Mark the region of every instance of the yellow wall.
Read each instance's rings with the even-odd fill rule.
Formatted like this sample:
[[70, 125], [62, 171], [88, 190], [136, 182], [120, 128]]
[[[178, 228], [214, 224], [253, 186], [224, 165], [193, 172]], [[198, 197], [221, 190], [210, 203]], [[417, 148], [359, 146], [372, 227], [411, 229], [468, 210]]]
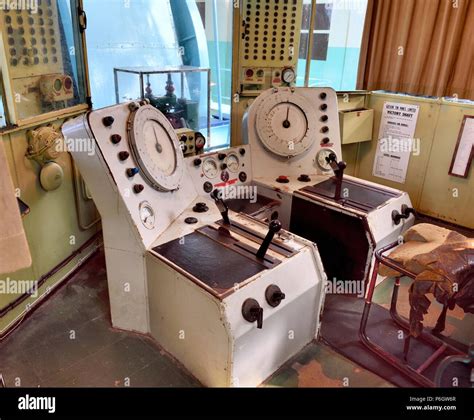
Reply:
[[[433, 99], [377, 92], [373, 92], [367, 98], [367, 107], [374, 109], [375, 115], [372, 141], [343, 147], [343, 158], [349, 162], [351, 171], [355, 176], [408, 192], [415, 207], [419, 212], [453, 223], [470, 228], [474, 228], [474, 176], [472, 167], [467, 179], [462, 179], [448, 175], [448, 173], [464, 115], [474, 115], [474, 104], [449, 102], [441, 99]], [[420, 154], [416, 156], [411, 156], [405, 184], [401, 184], [373, 176], [372, 173], [383, 106], [388, 101], [419, 105], [420, 109], [419, 117], [414, 137], [420, 139]]]
[[[23, 218], [24, 227], [26, 232], [33, 261], [32, 267], [18, 272], [0, 275], [0, 280], [37, 280], [63, 261], [92, 237], [100, 227], [96, 225], [91, 229], [84, 231], [80, 229], [76, 211], [71, 161], [68, 153], [62, 153], [57, 162], [62, 166], [65, 175], [64, 182], [57, 191], [47, 192], [42, 189], [39, 182], [39, 164], [25, 157], [28, 144], [25, 130], [1, 135], [0, 140], [4, 142], [10, 169], [15, 187], [19, 189], [21, 194], [20, 198], [31, 208], [30, 213]], [[31, 304], [36, 300], [30, 297], [16, 308], [0, 319], [0, 334], [13, 322], [23, 315], [27, 304]], [[85, 257], [92, 248], [78, 256], [49, 280], [40, 291], [40, 295], [49, 287], [54, 286], [69, 272], [79, 264], [80, 259]], [[86, 223], [92, 221], [97, 218], [97, 212], [93, 203], [84, 201], [80, 206], [81, 215]], [[2, 308], [14, 300], [18, 295], [0, 295], [0, 307]], [[53, 124], [59, 129], [63, 121], [59, 120]]]

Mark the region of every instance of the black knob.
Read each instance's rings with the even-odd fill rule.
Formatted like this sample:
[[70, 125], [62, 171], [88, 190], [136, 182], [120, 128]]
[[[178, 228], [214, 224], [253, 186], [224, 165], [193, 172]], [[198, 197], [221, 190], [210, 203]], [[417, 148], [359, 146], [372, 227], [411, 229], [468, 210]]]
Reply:
[[185, 223], [190, 225], [198, 223], [198, 219], [193, 217], [189, 217], [185, 219]]
[[131, 178], [138, 174], [139, 173], [139, 169], [137, 168], [128, 168], [126, 172], [128, 177]]
[[324, 126], [321, 128], [321, 132], [323, 133], [327, 133], [329, 130], [330, 129], [326, 126]]
[[323, 115], [321, 118], [322, 123], [323, 122], [327, 122], [328, 121], [328, 117], [327, 115]]
[[310, 175], [303, 174], [298, 177], [298, 181], [303, 182], [310, 182], [311, 180], [312, 179], [308, 176]]
[[119, 160], [124, 161], [128, 159], [130, 155], [129, 152], [125, 151], [123, 151], [118, 154]]
[[221, 153], [219, 155], [218, 153], [218, 158], [219, 160], [223, 160], [228, 156], [224, 153]]
[[242, 306], [242, 315], [245, 320], [251, 323], [257, 322], [257, 328], [262, 330], [263, 324], [263, 309], [255, 299], [250, 298], [245, 300]]
[[203, 185], [203, 190], [207, 193], [211, 193], [213, 191], [213, 187], [212, 183], [211, 183], [207, 181]]
[[223, 221], [226, 225], [230, 225], [231, 223], [228, 215], [229, 209], [222, 197], [222, 192], [218, 189], [216, 189], [212, 191], [211, 196], [214, 200], [221, 214]]
[[331, 140], [327, 137], [326, 137], [322, 139], [321, 144], [328, 144], [330, 141]]
[[320, 95], [320, 99], [325, 100], [327, 98], [327, 94], [324, 92], [323, 91]]
[[188, 149], [188, 147], [187, 146], [183, 144], [182, 147], [183, 154], [184, 153], [186, 153]]
[[112, 116], [105, 116], [102, 121], [105, 127], [111, 127], [113, 124], [115, 120], [114, 119]]
[[198, 158], [195, 158], [193, 162], [194, 166], [198, 167], [199, 166], [202, 164], [202, 160]]
[[282, 300], [286, 298], [285, 293], [283, 293], [279, 287], [275, 285], [269, 285], [266, 290], [265, 295], [267, 302], [270, 306], [275, 307], [279, 306]]
[[180, 139], [181, 142], [186, 142], [188, 139], [186, 135], [182, 135]]
[[135, 184], [133, 188], [135, 193], [137, 194], [141, 193], [144, 189], [144, 185], [140, 184]]
[[227, 164], [226, 163], [222, 163], [220, 167], [221, 167], [221, 170], [226, 170], [227, 168]]
[[116, 134], [115, 134], [111, 136], [111, 142], [114, 144], [119, 144], [121, 142], [122, 138], [120, 135]]
[[243, 183], [245, 183], [247, 181], [248, 177], [246, 173], [247, 172], [240, 172], [239, 175], [239, 180]]
[[269, 225], [269, 230], [259, 249], [256, 254], [257, 258], [263, 259], [264, 258], [273, 239], [274, 235], [282, 229], [282, 225], [280, 221], [278, 220], [272, 220]]
[[327, 104], [322, 104], [320, 107], [321, 110], [323, 111], [327, 110], [328, 106]]
[[239, 151], [240, 155], [243, 156], [246, 154], [246, 150], [243, 148], [242, 147]]
[[195, 203], [197, 204], [193, 207], [193, 211], [197, 213], [204, 213], [208, 211], [209, 209], [209, 207], [205, 204], [207, 203], [200, 202], [199, 203]]

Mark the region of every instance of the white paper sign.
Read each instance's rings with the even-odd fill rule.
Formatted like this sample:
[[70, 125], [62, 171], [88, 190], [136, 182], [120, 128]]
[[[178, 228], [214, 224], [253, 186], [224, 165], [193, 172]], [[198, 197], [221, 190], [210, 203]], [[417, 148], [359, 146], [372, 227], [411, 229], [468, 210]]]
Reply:
[[450, 172], [450, 174], [461, 177], [466, 177], [473, 157], [474, 139], [474, 117], [465, 118], [463, 126], [462, 131], [456, 151]]
[[414, 135], [418, 118], [419, 110], [419, 106], [415, 105], [389, 102], [385, 102], [382, 115], [378, 139], [378, 143], [373, 168], [373, 175], [381, 178], [400, 183], [405, 183], [408, 166], [411, 154], [414, 149]]

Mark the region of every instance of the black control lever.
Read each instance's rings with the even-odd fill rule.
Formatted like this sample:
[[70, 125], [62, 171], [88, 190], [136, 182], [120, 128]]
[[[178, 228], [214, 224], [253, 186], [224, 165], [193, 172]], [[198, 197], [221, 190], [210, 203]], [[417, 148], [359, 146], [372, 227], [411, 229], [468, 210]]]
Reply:
[[343, 161], [337, 162], [337, 157], [335, 153], [330, 153], [326, 160], [331, 167], [333, 171], [336, 178], [336, 188], [334, 200], [339, 201], [341, 198], [342, 184], [344, 173], [345, 168], [346, 170], [347, 164]]
[[227, 225], [231, 225], [230, 220], [228, 215], [229, 209], [227, 205], [223, 199], [222, 200], [222, 195], [220, 191], [216, 188], [211, 194], [211, 196], [214, 200], [222, 216], [223, 222]]
[[278, 220], [274, 220], [270, 222], [269, 226], [269, 230], [260, 247], [256, 254], [258, 258], [262, 259], [264, 258], [273, 239], [275, 234], [281, 230], [282, 229], [282, 225], [280, 221]]
[[257, 322], [257, 328], [262, 330], [263, 324], [263, 309], [255, 299], [249, 298], [243, 303], [242, 308], [242, 315], [246, 321], [251, 322], [249, 323]]
[[399, 224], [401, 220], [410, 218], [409, 217], [411, 213], [412, 214], [416, 217], [416, 210], [413, 208], [409, 207], [405, 204], [403, 204], [401, 208], [401, 213], [396, 210], [392, 210], [392, 219], [395, 225]]

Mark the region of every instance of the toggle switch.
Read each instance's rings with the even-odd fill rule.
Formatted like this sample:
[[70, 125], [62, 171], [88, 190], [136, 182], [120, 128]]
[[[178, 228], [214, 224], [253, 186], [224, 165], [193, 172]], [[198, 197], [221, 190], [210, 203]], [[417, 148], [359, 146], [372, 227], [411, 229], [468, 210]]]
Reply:
[[128, 168], [126, 172], [128, 177], [131, 178], [138, 174], [139, 173], [139, 169], [135, 167], [136, 168]]
[[255, 299], [250, 298], [245, 300], [242, 306], [242, 315], [245, 320], [251, 323], [257, 322], [257, 328], [262, 330], [263, 324], [263, 309]]
[[269, 305], [273, 307], [276, 307], [280, 305], [281, 301], [285, 299], [285, 293], [283, 293], [279, 287], [275, 285], [271, 285], [267, 287], [265, 294], [266, 300]]

